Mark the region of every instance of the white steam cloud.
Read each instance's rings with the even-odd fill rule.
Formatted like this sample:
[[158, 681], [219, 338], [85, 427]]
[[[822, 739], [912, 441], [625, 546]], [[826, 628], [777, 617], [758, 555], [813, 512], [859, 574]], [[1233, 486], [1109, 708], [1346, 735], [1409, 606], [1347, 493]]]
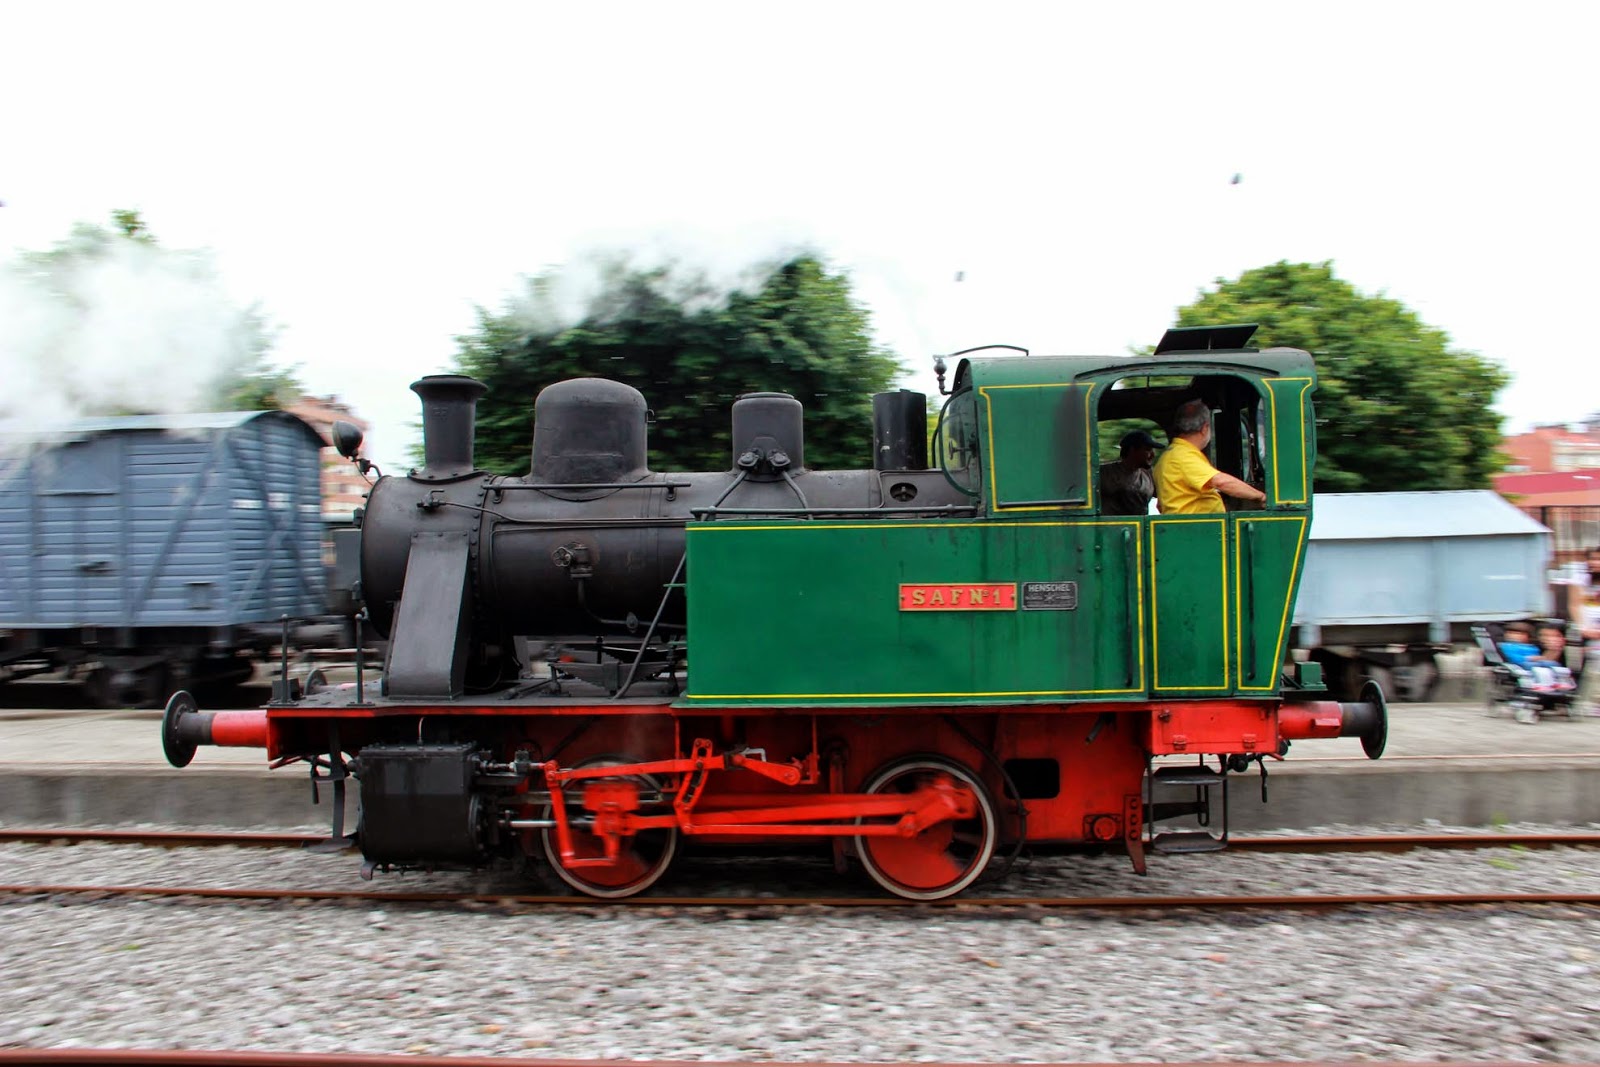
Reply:
[[163, 249], [134, 239], [90, 231], [52, 253], [26, 257], [0, 268], [0, 372], [8, 387], [0, 391], [0, 421], [7, 431], [25, 433], [79, 417], [116, 414], [164, 414], [209, 410], [219, 402], [219, 386], [253, 364], [265, 344], [260, 316], [230, 299], [206, 254]]

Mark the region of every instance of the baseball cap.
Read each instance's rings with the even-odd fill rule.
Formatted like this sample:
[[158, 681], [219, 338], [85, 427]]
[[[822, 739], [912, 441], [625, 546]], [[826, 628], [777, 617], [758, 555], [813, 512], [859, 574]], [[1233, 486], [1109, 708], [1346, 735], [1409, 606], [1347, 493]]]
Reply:
[[1119, 447], [1123, 450], [1136, 447], [1157, 449], [1162, 448], [1148, 432], [1141, 430], [1136, 430], [1128, 433], [1121, 439]]

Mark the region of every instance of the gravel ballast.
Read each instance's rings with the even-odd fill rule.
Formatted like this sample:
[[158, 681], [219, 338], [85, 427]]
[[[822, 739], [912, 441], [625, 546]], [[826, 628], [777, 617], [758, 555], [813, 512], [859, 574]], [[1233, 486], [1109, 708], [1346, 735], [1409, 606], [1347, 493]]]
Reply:
[[[71, 897], [0, 899], [0, 1047], [81, 1046], [492, 1054], [574, 1058], [1015, 1061], [1290, 1059], [1600, 1061], [1600, 911], [1578, 907], [1393, 909], [1274, 913], [1054, 913], [1038, 907], [992, 911], [928, 908], [767, 910], [757, 900], [710, 911], [599, 904], [552, 908], [254, 903]], [[1600, 891], [1600, 849], [1503, 850], [1449, 852], [1153, 856], [1150, 878], [1134, 877], [1124, 857], [1055, 857], [1031, 861], [990, 892], [1099, 896], [1260, 893]], [[0, 882], [358, 888], [356, 858], [254, 849], [163, 849], [98, 845], [0, 845]], [[742, 869], [718, 862], [689, 863], [662, 882], [663, 893], [716, 893], [755, 870], [758, 892], [785, 895], [816, 883], [863, 892], [816, 862], [756, 860]], [[380, 876], [374, 888], [539, 892], [510, 874]]]

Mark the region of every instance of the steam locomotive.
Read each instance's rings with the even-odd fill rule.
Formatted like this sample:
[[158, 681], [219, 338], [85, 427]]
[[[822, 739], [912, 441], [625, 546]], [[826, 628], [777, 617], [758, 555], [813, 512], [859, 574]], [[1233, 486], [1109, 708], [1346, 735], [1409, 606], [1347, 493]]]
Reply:
[[[281, 679], [263, 710], [205, 712], [183, 691], [171, 697], [160, 729], [168, 761], [184, 767], [202, 744], [260, 746], [275, 766], [299, 761], [336, 792], [332, 842], [361, 848], [363, 872], [539, 860], [575, 891], [610, 899], [644, 892], [667, 872], [681, 845], [829, 844], [841, 870], [855, 862], [887, 893], [922, 901], [958, 894], [1027, 844], [1092, 845], [1125, 851], [1140, 874], [1148, 852], [1212, 850], [1226, 845], [1226, 782], [1306, 738], [1358, 736], [1370, 758], [1382, 755], [1388, 723], [1382, 692], [1370, 684], [1354, 704], [1327, 700], [1314, 663], [1285, 663], [1285, 646], [1310, 523], [1315, 365], [1304, 351], [1246, 348], [1253, 326], [1170, 330], [1151, 357], [1047, 357], [962, 353], [935, 426], [930, 464], [925, 396], [903, 390], [874, 396], [871, 468], [828, 472], [807, 468], [801, 403], [789, 395], [755, 392], [734, 402], [729, 470], [662, 474], [646, 466], [646, 398], [625, 384], [586, 377], [550, 385], [537, 397], [529, 473], [499, 477], [474, 466], [472, 441], [481, 382], [453, 374], [422, 378], [424, 467], [374, 482], [360, 526], [358, 599], [364, 624], [389, 640], [380, 680]], [[1109, 419], [1164, 424], [1179, 404], [1196, 397], [1213, 411], [1215, 464], [1265, 490], [1264, 507], [1209, 515], [1116, 515], [1101, 506], [1098, 427]], [[342, 790], [359, 782], [359, 825], [344, 834]], [[336, 445], [356, 459], [360, 435], [341, 427]]]

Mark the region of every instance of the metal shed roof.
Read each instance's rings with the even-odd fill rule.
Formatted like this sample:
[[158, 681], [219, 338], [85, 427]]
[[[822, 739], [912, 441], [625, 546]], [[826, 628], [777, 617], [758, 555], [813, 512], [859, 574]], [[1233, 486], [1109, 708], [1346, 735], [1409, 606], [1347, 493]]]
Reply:
[[55, 423], [26, 425], [0, 422], [0, 437], [16, 441], [37, 440], [49, 442], [114, 432], [149, 431], [179, 434], [202, 434], [212, 431], [232, 429], [258, 418], [288, 419], [303, 427], [322, 445], [321, 436], [302, 419], [290, 413], [277, 410], [269, 410], [87, 417]]
[[1550, 532], [1492, 490], [1458, 491], [1315, 494], [1311, 537], [1312, 541], [1456, 537], [1538, 533]]

